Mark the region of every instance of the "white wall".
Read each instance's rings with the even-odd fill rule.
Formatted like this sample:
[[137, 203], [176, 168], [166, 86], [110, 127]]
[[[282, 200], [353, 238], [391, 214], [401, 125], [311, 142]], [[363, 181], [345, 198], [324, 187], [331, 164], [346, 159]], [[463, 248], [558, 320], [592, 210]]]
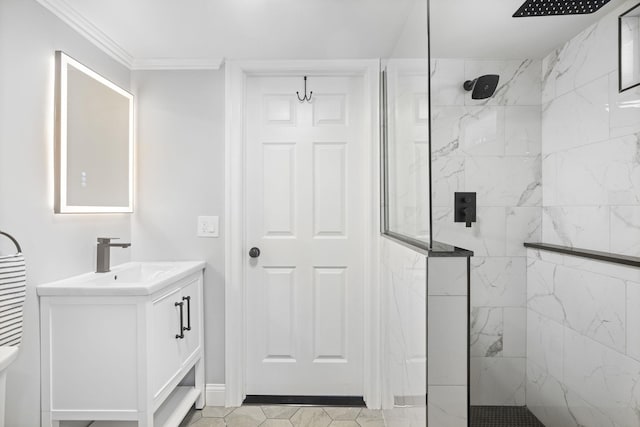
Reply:
[[[125, 88], [129, 87], [129, 71], [111, 59], [72, 30], [33, 0], [1, 0], [0, 8], [0, 228], [15, 235], [22, 245], [27, 261], [28, 290], [25, 311], [24, 339], [18, 359], [9, 370], [7, 388], [6, 425], [13, 427], [33, 427], [39, 425], [40, 413], [40, 391], [38, 307], [35, 286], [42, 283], [95, 269], [95, 242], [98, 235], [117, 236], [126, 241], [130, 238], [130, 215], [54, 215], [52, 186], [53, 108], [53, 75], [54, 51], [60, 49]], [[113, 263], [125, 262], [129, 257], [130, 250], [113, 250]], [[10, 251], [10, 246], [2, 245], [0, 251], [4, 253]]]
[[391, 52], [390, 57], [395, 59], [406, 58], [422, 58], [426, 59], [428, 54], [428, 32], [427, 34], [428, 19], [427, 0], [415, 0], [408, 5], [409, 9], [406, 20]]
[[133, 258], [137, 260], [181, 260], [194, 259], [207, 261], [204, 287], [205, 309], [206, 383], [223, 384], [224, 380], [224, 238], [196, 238], [197, 215], [220, 215], [220, 232], [224, 229], [224, 70], [213, 71], [158, 71], [136, 72], [132, 74], [132, 85], [137, 96], [137, 186], [136, 207], [132, 228]]

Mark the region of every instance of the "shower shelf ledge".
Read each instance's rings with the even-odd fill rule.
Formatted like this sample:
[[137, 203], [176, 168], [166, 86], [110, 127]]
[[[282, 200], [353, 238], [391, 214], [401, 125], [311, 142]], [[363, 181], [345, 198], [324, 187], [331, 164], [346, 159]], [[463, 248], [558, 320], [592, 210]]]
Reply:
[[559, 253], [579, 257], [601, 261], [625, 265], [635, 267], [640, 267], [640, 257], [631, 256], [613, 253], [564, 246], [552, 244], [540, 243], [524, 243], [524, 246], [531, 249], [535, 249]]

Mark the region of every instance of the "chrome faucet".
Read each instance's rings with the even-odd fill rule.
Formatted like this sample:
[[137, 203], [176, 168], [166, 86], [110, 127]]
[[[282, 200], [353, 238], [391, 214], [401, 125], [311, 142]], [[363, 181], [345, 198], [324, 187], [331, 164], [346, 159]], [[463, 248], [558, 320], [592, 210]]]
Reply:
[[97, 263], [96, 272], [99, 273], [110, 272], [110, 247], [116, 247], [127, 248], [131, 246], [131, 243], [111, 243], [111, 240], [117, 239], [119, 238], [111, 238], [97, 237]]

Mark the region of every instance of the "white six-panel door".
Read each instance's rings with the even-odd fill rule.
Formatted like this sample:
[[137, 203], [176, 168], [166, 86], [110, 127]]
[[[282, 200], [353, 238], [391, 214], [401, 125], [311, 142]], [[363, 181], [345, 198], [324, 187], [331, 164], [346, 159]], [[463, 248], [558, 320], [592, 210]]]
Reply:
[[308, 85], [313, 94], [312, 103], [298, 102], [295, 91], [303, 91], [303, 77], [248, 77], [246, 99], [246, 251], [255, 246], [262, 252], [258, 258], [247, 258], [246, 270], [247, 326], [246, 363], [246, 394], [291, 395], [363, 395], [363, 313], [364, 213], [364, 192], [370, 188], [364, 177], [363, 114], [362, 110], [363, 82], [361, 77], [309, 76]]

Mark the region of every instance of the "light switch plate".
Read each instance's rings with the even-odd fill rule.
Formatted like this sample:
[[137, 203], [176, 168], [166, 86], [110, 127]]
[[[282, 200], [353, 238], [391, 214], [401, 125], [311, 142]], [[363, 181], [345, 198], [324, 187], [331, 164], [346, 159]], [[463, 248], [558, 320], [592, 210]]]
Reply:
[[219, 216], [198, 216], [197, 233], [197, 237], [219, 237]]

